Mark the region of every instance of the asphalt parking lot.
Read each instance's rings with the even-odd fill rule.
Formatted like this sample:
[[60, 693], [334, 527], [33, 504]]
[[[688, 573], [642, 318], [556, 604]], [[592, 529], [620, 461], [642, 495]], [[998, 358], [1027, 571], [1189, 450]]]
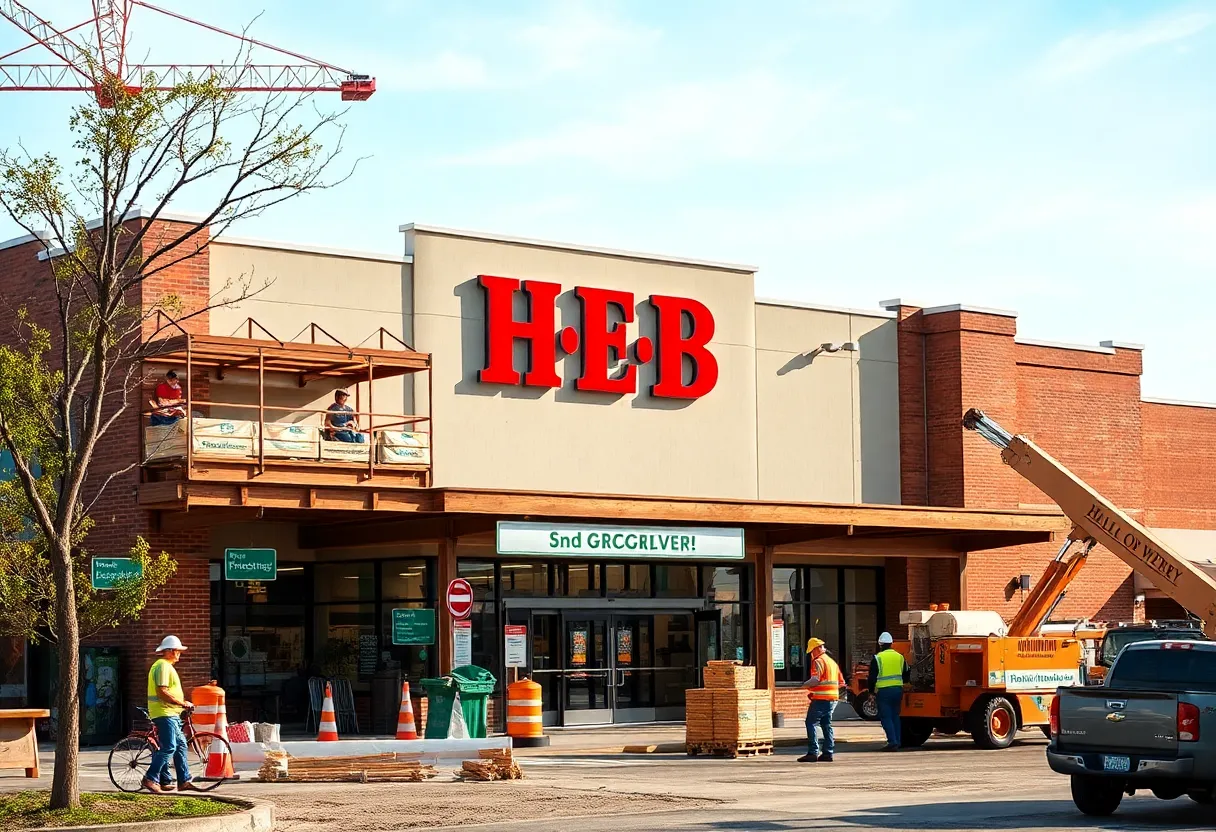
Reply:
[[[1029, 733], [1012, 748], [1002, 751], [978, 751], [968, 739], [933, 739], [922, 749], [893, 755], [878, 753], [879, 744], [862, 736], [840, 744], [835, 763], [798, 764], [799, 747], [778, 748], [773, 756], [734, 760], [667, 754], [603, 753], [571, 747], [522, 758], [526, 779], [518, 782], [470, 783], [449, 781], [447, 771], [428, 783], [376, 785], [338, 784], [281, 785], [244, 782], [223, 785], [223, 794], [257, 796], [274, 801], [281, 831], [475, 828], [543, 832], [658, 829], [703, 832], [714, 830], [1068, 830], [1213, 829], [1210, 811], [1184, 798], [1168, 803], [1147, 795], [1128, 798], [1112, 818], [1102, 821], [1082, 817], [1071, 804], [1067, 779], [1051, 773], [1042, 757], [1046, 741]], [[88, 790], [108, 789], [104, 751], [85, 751], [82, 764], [82, 787]], [[0, 789], [24, 788], [30, 782], [14, 776], [0, 776]], [[50, 761], [44, 758], [44, 785], [49, 785]]]

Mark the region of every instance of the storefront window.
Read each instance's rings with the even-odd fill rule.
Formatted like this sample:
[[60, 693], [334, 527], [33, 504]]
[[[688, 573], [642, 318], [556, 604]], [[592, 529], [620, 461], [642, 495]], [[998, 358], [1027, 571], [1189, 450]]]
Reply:
[[606, 564], [605, 569], [605, 582], [606, 594], [610, 597], [651, 597], [650, 565], [644, 564]]
[[873, 652], [881, 617], [881, 569], [865, 567], [799, 567], [774, 569], [774, 618], [785, 621], [785, 668], [775, 671], [778, 681], [800, 683], [807, 678], [808, 664], [805, 657], [806, 641], [812, 637], [823, 639], [831, 657], [836, 659], [845, 673], [850, 674], [855, 664], [868, 661]]
[[697, 580], [697, 567], [693, 566], [671, 565], [661, 564], [655, 567], [656, 579], [656, 597], [688, 598], [697, 597], [698, 593]]
[[316, 602], [372, 601], [376, 600], [375, 580], [375, 562], [370, 562], [352, 563], [319, 564], [314, 568], [315, 576], [315, 598]]
[[491, 600], [495, 599], [495, 565], [493, 561], [458, 560], [457, 567], [457, 575], [469, 582], [473, 590], [474, 599], [478, 601]]
[[703, 567], [703, 578], [706, 598], [711, 601], [720, 602], [735, 602], [751, 599], [744, 596], [744, 587], [746, 571], [746, 567]]
[[379, 649], [376, 637], [375, 604], [316, 605], [314, 616], [314, 659], [323, 676], [346, 678], [353, 683], [367, 681], [377, 670]]
[[385, 561], [381, 566], [382, 573], [381, 582], [381, 596], [385, 599], [413, 599], [422, 600], [427, 598], [427, 561], [422, 559], [417, 560]]
[[565, 569], [567, 574], [566, 583], [566, 594], [570, 597], [597, 597], [601, 595], [599, 578], [600, 564], [568, 564]]
[[550, 593], [550, 566], [546, 563], [531, 563], [505, 562], [500, 565], [501, 572], [502, 592], [505, 597], [547, 597]]

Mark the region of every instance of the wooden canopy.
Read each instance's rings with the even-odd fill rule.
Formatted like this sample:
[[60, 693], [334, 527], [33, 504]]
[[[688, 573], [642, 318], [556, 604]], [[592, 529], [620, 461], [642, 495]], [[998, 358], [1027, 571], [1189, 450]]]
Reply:
[[[257, 370], [260, 364], [264, 372], [283, 373], [297, 375], [301, 386], [310, 381], [327, 378], [349, 384], [403, 375], [431, 369], [431, 355], [415, 351], [392, 335], [380, 329], [380, 347], [350, 347], [337, 343], [332, 344], [277, 340], [273, 338], [231, 337], [182, 333], [149, 342], [145, 354], [145, 362], [212, 369], [221, 380], [225, 372], [236, 370]], [[386, 337], [401, 345], [401, 349], [385, 349], [383, 345]], [[314, 334], [320, 328], [313, 324]], [[259, 326], [261, 333], [270, 334]]]

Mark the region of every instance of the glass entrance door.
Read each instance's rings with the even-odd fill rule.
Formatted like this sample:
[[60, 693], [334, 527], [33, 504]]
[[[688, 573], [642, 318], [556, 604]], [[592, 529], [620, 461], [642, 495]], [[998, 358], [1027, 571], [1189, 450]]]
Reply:
[[613, 676], [609, 624], [609, 616], [600, 616], [576, 614], [566, 616], [564, 624], [564, 725], [606, 724], [612, 722], [612, 706]]
[[615, 615], [612, 620], [612, 629], [614, 641], [614, 696], [613, 723], [650, 722], [656, 719], [654, 699], [654, 675], [653, 615]]

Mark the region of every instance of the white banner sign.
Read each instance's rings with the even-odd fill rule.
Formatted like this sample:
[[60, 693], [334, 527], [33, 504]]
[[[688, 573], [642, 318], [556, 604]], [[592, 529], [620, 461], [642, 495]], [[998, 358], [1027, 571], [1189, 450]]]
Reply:
[[652, 527], [537, 523], [500, 521], [497, 525], [497, 549], [500, 554], [514, 555], [631, 558], [674, 558], [720, 560], [742, 560], [744, 556], [744, 532], [737, 528]]
[[467, 620], [453, 621], [453, 667], [460, 667], [472, 664], [472, 631], [471, 622]]
[[523, 625], [505, 625], [504, 631], [505, 649], [505, 667], [523, 668], [527, 666], [527, 627]]
[[773, 663], [774, 670], [781, 670], [785, 668], [785, 628], [783, 620], [777, 619], [772, 622], [771, 632]]
[[1081, 685], [1080, 669], [1070, 669], [1015, 670], [1006, 669], [1004, 678], [1006, 690], [1014, 691], [1025, 690], [1053, 690], [1058, 687]]

